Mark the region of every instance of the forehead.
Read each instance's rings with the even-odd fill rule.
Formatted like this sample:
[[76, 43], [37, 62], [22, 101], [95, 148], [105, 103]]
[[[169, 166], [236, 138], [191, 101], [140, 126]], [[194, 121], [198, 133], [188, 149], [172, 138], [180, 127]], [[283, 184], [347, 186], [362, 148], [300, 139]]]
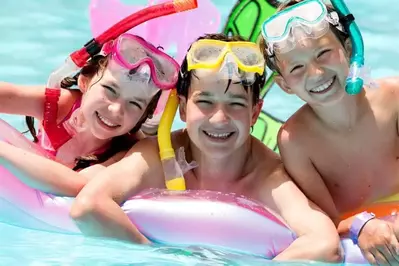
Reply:
[[297, 41], [295, 47], [291, 51], [284, 53], [276, 53], [276, 57], [278, 62], [283, 63], [287, 61], [292, 61], [296, 59], [300, 60], [302, 57], [306, 57], [313, 53], [318, 51], [321, 49], [329, 47], [330, 48], [342, 48], [341, 43], [330, 29], [326, 34], [318, 38], [307, 38]]
[[114, 70], [111, 68], [106, 68], [103, 73], [101, 80], [102, 84], [110, 86], [117, 90], [123, 97], [132, 98], [139, 98], [149, 100], [155, 95], [158, 90], [153, 86], [150, 85], [145, 81], [132, 77], [128, 75], [128, 70], [124, 71], [120, 70]]
[[240, 98], [246, 98], [250, 95], [251, 91], [250, 89], [245, 89], [241, 82], [242, 81], [231, 80], [230, 85], [228, 79], [218, 79], [211, 76], [205, 77], [201, 77], [197, 78], [193, 72], [191, 79], [190, 95], [202, 95], [207, 96], [224, 95], [230, 97], [243, 96]]

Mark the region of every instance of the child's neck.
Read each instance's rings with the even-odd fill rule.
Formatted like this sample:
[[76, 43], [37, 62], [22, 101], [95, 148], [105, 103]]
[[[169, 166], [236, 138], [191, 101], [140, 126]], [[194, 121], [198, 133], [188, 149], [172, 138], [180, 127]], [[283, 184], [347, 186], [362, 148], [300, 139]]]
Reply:
[[362, 92], [357, 95], [351, 95], [345, 94], [342, 99], [335, 103], [327, 106], [311, 106], [316, 115], [324, 124], [333, 129], [336, 130], [350, 131], [357, 123], [363, 116], [365, 112], [369, 109], [369, 105], [366, 97], [366, 93], [363, 88]]
[[192, 156], [199, 166], [194, 169], [194, 173], [201, 187], [208, 188], [223, 186], [233, 183], [243, 178], [248, 160], [251, 155], [251, 145], [252, 141], [250, 137], [249, 137], [247, 142], [240, 148], [239, 148], [231, 154], [225, 157], [219, 158], [212, 157], [203, 153], [192, 143], [190, 143]]
[[80, 145], [82, 153], [84, 154], [88, 154], [93, 152], [101, 148], [105, 145], [111, 140], [109, 139], [99, 139], [94, 136], [90, 131], [84, 131], [75, 135], [74, 137], [79, 145]]
[[79, 113], [72, 117], [64, 123], [64, 127], [75, 141], [78, 146], [79, 144], [79, 149], [83, 154], [90, 153], [104, 146], [108, 142], [111, 140], [107, 139], [99, 139], [93, 135], [89, 128], [85, 126], [85, 122]]

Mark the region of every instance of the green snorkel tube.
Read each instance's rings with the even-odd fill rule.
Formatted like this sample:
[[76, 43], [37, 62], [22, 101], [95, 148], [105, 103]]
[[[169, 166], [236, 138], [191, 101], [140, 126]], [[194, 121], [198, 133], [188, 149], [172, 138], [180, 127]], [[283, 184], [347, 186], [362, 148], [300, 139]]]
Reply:
[[364, 82], [362, 76], [362, 69], [364, 66], [364, 45], [363, 41], [362, 36], [359, 29], [354, 20], [354, 16], [350, 12], [343, 0], [330, 0], [333, 6], [339, 15], [341, 21], [343, 21], [343, 25], [345, 29], [349, 34], [351, 38], [352, 48], [352, 55], [350, 61], [350, 69], [349, 74], [346, 80], [346, 87], [345, 89], [348, 94], [354, 95], [360, 93], [363, 87]]

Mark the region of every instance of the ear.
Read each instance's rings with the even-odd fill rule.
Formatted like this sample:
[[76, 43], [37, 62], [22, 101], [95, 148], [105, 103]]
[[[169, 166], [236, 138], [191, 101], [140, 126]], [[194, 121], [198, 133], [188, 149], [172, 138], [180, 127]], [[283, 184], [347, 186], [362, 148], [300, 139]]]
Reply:
[[179, 113], [180, 117], [183, 122], [186, 122], [186, 113], [187, 99], [185, 97], [181, 96], [179, 96]]
[[348, 57], [351, 57], [352, 55], [352, 43], [350, 37], [349, 37], [345, 40], [344, 45], [345, 50], [347, 53]]
[[78, 80], [78, 86], [82, 93], [84, 93], [88, 90], [90, 81], [90, 79], [82, 75], [79, 75]]
[[253, 108], [253, 112], [251, 120], [251, 126], [253, 126], [256, 122], [259, 116], [262, 109], [263, 104], [263, 100], [261, 99], [259, 99], [259, 100]]
[[275, 81], [279, 86], [282, 90], [289, 94], [294, 94], [282, 76], [278, 74], [274, 77]]

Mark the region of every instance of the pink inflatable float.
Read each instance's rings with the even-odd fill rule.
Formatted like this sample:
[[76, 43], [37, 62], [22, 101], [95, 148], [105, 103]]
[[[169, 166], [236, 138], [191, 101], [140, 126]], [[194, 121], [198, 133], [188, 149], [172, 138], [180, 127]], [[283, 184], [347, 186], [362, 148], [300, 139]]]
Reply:
[[[268, 259], [272, 258], [289, 246], [295, 238], [293, 232], [270, 211], [259, 204], [246, 198], [232, 194], [225, 194], [209, 191], [170, 191], [154, 189], [142, 193], [128, 200], [121, 206], [132, 222], [145, 236], [155, 242], [175, 246], [197, 246], [210, 247], [235, 251], [262, 256]], [[69, 216], [69, 211], [73, 198], [63, 197], [57, 197], [32, 188], [23, 183], [14, 175], [15, 169], [0, 158], [0, 222], [31, 229], [70, 234], [82, 234]], [[0, 141], [5, 141], [28, 151], [45, 156], [45, 152], [3, 121], [0, 118]], [[346, 254], [345, 261], [352, 263], [366, 263], [358, 248], [348, 239], [342, 239], [342, 245]]]

